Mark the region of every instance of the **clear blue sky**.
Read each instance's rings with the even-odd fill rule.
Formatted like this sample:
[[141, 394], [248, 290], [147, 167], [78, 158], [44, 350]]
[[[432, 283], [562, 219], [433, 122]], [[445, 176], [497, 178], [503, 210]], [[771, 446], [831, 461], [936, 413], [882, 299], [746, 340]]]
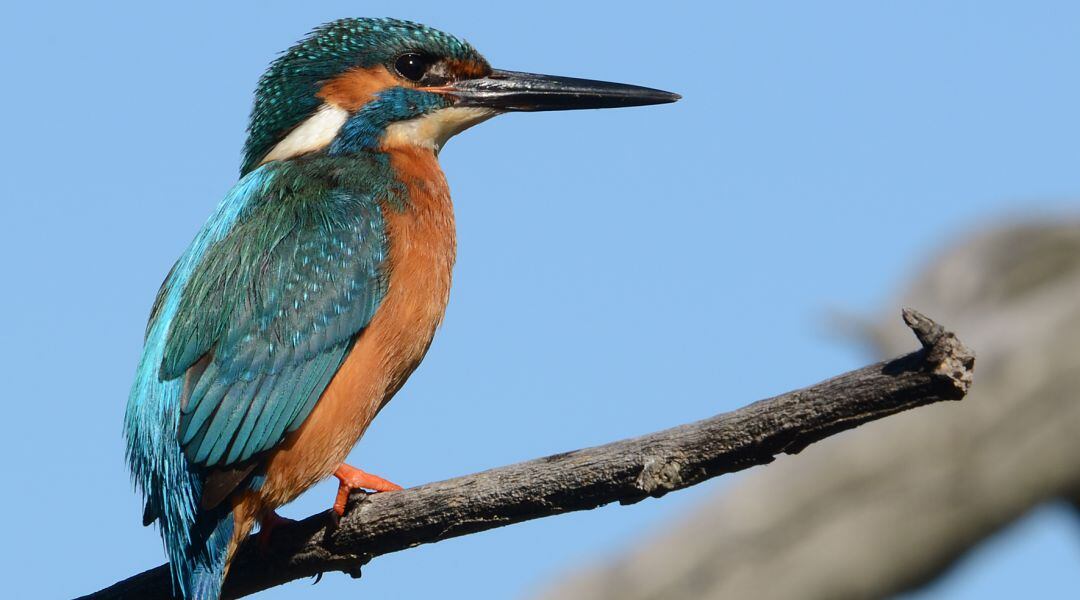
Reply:
[[[460, 252], [449, 312], [428, 358], [356, 449], [352, 462], [408, 486], [641, 433], [709, 415], [858, 366], [868, 358], [823, 336], [825, 309], [878, 310], [900, 283], [954, 231], [1004, 215], [1073, 207], [1080, 194], [1080, 4], [1073, 2], [768, 2], [652, 3], [645, 9], [623, 2], [413, 2], [5, 3], [0, 10], [3, 133], [0, 250], [4, 432], [0, 439], [5, 527], [0, 562], [7, 597], [63, 597], [88, 592], [163, 561], [157, 532], [140, 526], [140, 508], [122, 460], [121, 419], [150, 303], [168, 268], [234, 180], [254, 83], [268, 61], [318, 23], [342, 16], [395, 16], [418, 20], [468, 38], [499, 67], [634, 82], [681, 92], [677, 105], [628, 110], [505, 116], [452, 140], [442, 156], [457, 206]], [[376, 598], [507, 598], [526, 592], [586, 557], [621, 546], [723, 487], [722, 479], [663, 499], [539, 521], [375, 559], [358, 583], [335, 573], [314, 587], [301, 581], [265, 594], [263, 598], [327, 598], [336, 593]], [[1060, 597], [1078, 584], [1079, 532], [1064, 510], [1044, 510], [972, 556], [950, 578], [918, 598]], [[334, 486], [322, 483], [283, 512], [301, 517], [330, 506]]]

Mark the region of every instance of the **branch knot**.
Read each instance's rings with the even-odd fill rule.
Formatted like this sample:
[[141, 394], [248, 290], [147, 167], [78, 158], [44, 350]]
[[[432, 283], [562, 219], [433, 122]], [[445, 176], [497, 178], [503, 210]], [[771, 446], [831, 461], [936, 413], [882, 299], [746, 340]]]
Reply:
[[635, 486], [645, 494], [650, 496], [658, 497], [669, 491], [684, 487], [681, 472], [682, 466], [678, 460], [666, 460], [654, 457], [647, 457], [644, 462], [641, 470], [635, 482]]
[[959, 400], [965, 396], [973, 382], [974, 353], [963, 344], [954, 334], [916, 310], [906, 307], [903, 311], [903, 320], [913, 331], [920, 342], [926, 355], [926, 363], [930, 372], [944, 377], [950, 381], [956, 390], [954, 399]]

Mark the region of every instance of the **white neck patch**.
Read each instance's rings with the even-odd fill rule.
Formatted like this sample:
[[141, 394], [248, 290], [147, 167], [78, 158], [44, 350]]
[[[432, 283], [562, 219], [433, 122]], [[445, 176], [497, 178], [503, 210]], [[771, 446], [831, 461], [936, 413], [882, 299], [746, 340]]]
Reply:
[[277, 160], [284, 160], [319, 150], [330, 144], [349, 118], [349, 112], [344, 109], [333, 104], [324, 103], [315, 113], [294, 129], [288, 135], [272, 148], [270, 152], [263, 158], [260, 164]]
[[387, 127], [382, 139], [382, 146], [391, 148], [395, 147], [410, 146], [428, 148], [438, 153], [449, 138], [500, 113], [496, 110], [482, 107], [449, 107], [440, 109], [420, 117], [394, 123]]

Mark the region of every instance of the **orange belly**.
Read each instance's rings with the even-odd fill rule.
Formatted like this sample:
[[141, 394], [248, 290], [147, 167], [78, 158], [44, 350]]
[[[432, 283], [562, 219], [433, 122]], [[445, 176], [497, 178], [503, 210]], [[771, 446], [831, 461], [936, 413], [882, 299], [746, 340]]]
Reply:
[[353, 348], [305, 422], [268, 457], [265, 482], [259, 491], [241, 498], [244, 510], [238, 511], [254, 517], [290, 501], [313, 484], [330, 475], [340, 465], [384, 404], [392, 397], [423, 358], [443, 316], [448, 299], [456, 242], [452, 207], [446, 182], [432, 151], [416, 148], [389, 149], [392, 165], [409, 191], [410, 203], [402, 211], [383, 204], [388, 241], [388, 290], [371, 322], [359, 336]]

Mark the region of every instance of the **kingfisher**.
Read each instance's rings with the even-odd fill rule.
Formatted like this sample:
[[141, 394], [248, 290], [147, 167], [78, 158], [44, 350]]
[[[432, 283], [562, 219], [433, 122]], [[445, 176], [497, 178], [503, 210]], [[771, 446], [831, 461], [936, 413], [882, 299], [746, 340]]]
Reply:
[[401, 19], [340, 19], [319, 27], [272, 62], [258, 83], [238, 180], [169, 272], [154, 301], [125, 418], [126, 453], [134, 482], [145, 498], [144, 524], [158, 523], [178, 595], [189, 600], [216, 600], [236, 549], [258, 523], [262, 542], [282, 519], [274, 511], [331, 474], [340, 481], [332, 511], [342, 516], [352, 489], [391, 492], [401, 487], [344, 463], [352, 447], [425, 356], [448, 302], [456, 245], [454, 217], [448, 186], [436, 157], [450, 136], [506, 112], [626, 107], [674, 102], [678, 94], [638, 86], [493, 69], [469, 43], [433, 28]]

